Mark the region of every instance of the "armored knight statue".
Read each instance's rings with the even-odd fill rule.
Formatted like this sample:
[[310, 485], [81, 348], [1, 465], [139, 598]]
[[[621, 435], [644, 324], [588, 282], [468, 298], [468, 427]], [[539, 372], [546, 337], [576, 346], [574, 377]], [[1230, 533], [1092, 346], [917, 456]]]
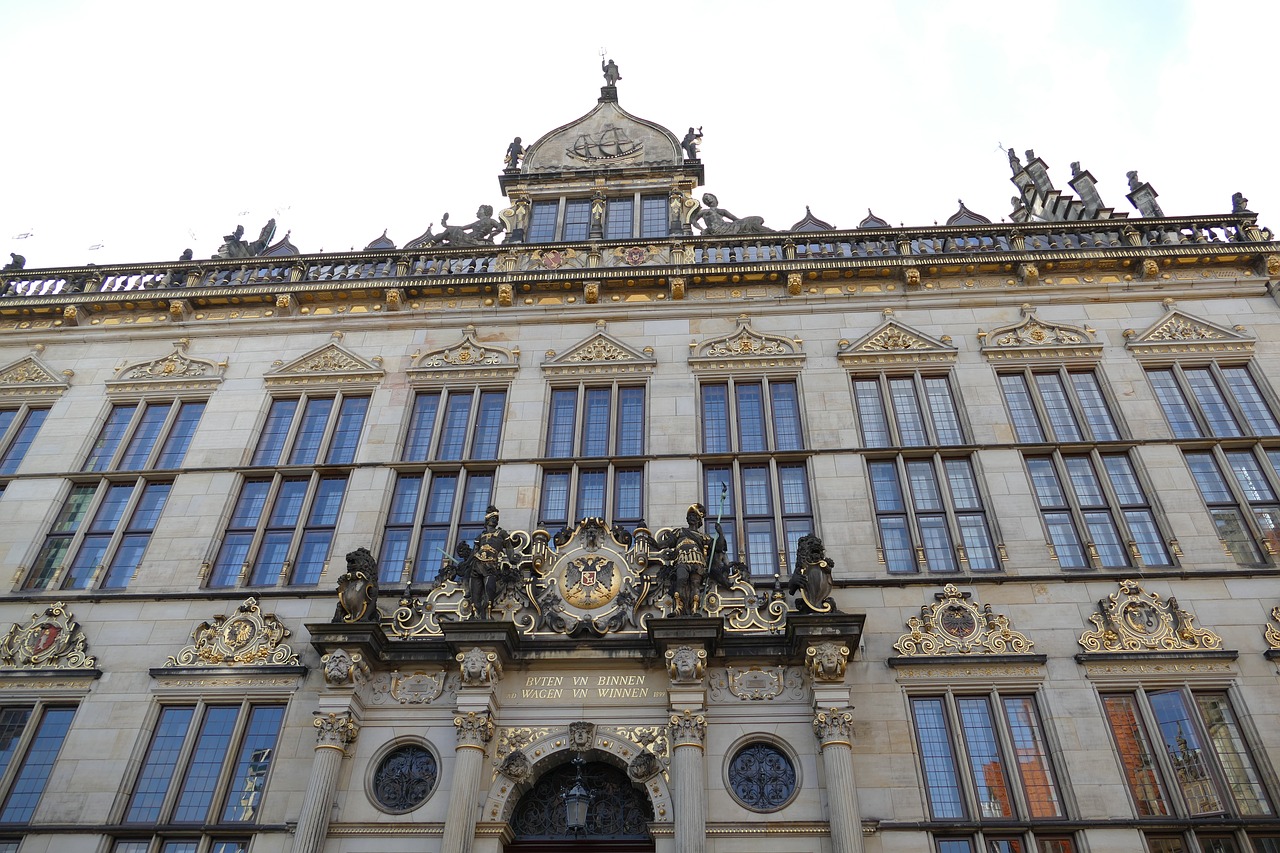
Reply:
[[788, 594], [798, 595], [796, 602], [799, 608], [817, 612], [829, 612], [835, 609], [831, 598], [833, 561], [826, 556], [822, 540], [810, 533], [800, 538], [797, 544], [795, 566], [787, 587]]
[[465, 599], [470, 607], [472, 620], [488, 618], [491, 607], [518, 583], [522, 560], [513, 537], [499, 525], [499, 510], [491, 504], [486, 511], [484, 529], [476, 538], [470, 552], [457, 567], [465, 592]]
[[714, 194], [706, 193], [702, 198], [703, 207], [690, 220], [692, 225], [699, 225], [704, 235], [713, 236], [765, 233], [773, 232], [770, 228], [764, 226], [762, 217], [758, 216], [738, 217], [718, 206], [718, 199]]
[[656, 541], [657, 548], [668, 553], [668, 561], [661, 577], [665, 582], [666, 590], [672, 601], [672, 612], [678, 615], [696, 615], [702, 611], [703, 588], [713, 565], [717, 567], [725, 580], [715, 579], [723, 585], [728, 585], [727, 550], [723, 529], [719, 522], [715, 522], [715, 536], [708, 535], [702, 528], [706, 515], [705, 507], [699, 502], [689, 507], [686, 517], [686, 526], [660, 531]]

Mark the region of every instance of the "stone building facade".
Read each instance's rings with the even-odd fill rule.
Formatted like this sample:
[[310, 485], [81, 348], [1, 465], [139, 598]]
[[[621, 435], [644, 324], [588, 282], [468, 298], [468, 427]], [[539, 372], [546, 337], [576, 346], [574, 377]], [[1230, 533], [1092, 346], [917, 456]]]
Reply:
[[[697, 194], [705, 175], [693, 140], [625, 112], [609, 84], [592, 111], [514, 152], [500, 179], [507, 205], [397, 247], [384, 235], [360, 253], [313, 255], [230, 237], [214, 260], [155, 265], [5, 271], [0, 316], [0, 555], [10, 586], [0, 616], [0, 851], [79, 853], [326, 853], [574, 850], [1082, 853], [1280, 853], [1280, 589], [1276, 569], [1280, 525], [1279, 248], [1240, 197], [1229, 214], [1169, 218], [1132, 173], [1133, 218], [1104, 206], [1091, 176], [1073, 165], [1070, 193], [1055, 188], [1043, 160], [1009, 154], [1017, 195], [1012, 224], [994, 224], [963, 206], [944, 227], [894, 228], [873, 217], [842, 231], [810, 215], [782, 231]], [[583, 826], [570, 826], [573, 792], [588, 798]]]

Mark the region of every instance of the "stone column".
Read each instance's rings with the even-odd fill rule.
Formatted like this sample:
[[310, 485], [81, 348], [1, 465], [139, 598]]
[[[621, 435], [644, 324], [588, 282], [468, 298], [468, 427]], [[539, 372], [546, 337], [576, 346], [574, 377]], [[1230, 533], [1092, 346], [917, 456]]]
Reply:
[[686, 710], [671, 715], [669, 724], [672, 753], [671, 775], [673, 791], [676, 853], [704, 853], [706, 836], [705, 757], [706, 718], [701, 714]]
[[323, 845], [327, 832], [339, 769], [347, 747], [355, 741], [360, 725], [352, 712], [329, 712], [317, 711], [313, 724], [316, 728], [317, 739], [310, 778], [294, 836], [292, 853], [318, 853]]
[[488, 743], [494, 732], [495, 726], [490, 713], [483, 711], [467, 711], [454, 717], [457, 740], [455, 751], [455, 763], [441, 849], [442, 853], [467, 853], [471, 850], [478, 818], [478, 810], [475, 792], [482, 779]]
[[857, 793], [852, 760], [852, 715], [848, 708], [830, 708], [816, 711], [813, 723], [815, 733], [821, 745], [828, 801], [829, 819], [833, 853], [862, 853], [863, 849], [860, 815], [857, 802]]

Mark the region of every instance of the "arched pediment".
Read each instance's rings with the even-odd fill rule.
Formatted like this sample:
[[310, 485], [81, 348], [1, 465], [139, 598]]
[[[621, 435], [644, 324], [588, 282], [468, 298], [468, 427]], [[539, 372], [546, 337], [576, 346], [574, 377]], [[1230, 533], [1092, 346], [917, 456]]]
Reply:
[[1021, 308], [1023, 320], [988, 332], [980, 330], [978, 334], [983, 355], [990, 361], [1024, 360], [1079, 361], [1095, 362], [1101, 357], [1102, 345], [1095, 340], [1095, 331], [1090, 328], [1042, 320], [1030, 305], [1024, 304]]
[[457, 343], [415, 354], [411, 366], [407, 371], [411, 383], [418, 384], [457, 380], [512, 379], [518, 371], [520, 351], [517, 347], [511, 350], [479, 341], [475, 325], [468, 325], [463, 329], [462, 338]]
[[187, 350], [190, 343], [189, 339], [184, 338], [174, 342], [174, 352], [159, 358], [129, 364], [119, 369], [113, 379], [105, 381], [108, 394], [131, 394], [158, 391], [166, 393], [195, 390], [211, 390], [220, 384], [227, 365], [226, 361], [219, 362], [188, 356]]
[[745, 314], [737, 317], [737, 328], [733, 333], [693, 344], [689, 362], [691, 368], [697, 372], [773, 369], [784, 369], [797, 370], [804, 364], [806, 357], [802, 349], [802, 341], [778, 335], [756, 332]]
[[938, 339], [916, 330], [894, 319], [892, 309], [884, 309], [884, 322], [854, 342], [840, 341], [837, 359], [846, 368], [872, 367], [908, 363], [953, 364], [956, 359], [956, 348], [952, 345], [949, 336]]
[[547, 376], [652, 373], [656, 362], [652, 354], [652, 347], [639, 351], [606, 333], [604, 321], [597, 321], [597, 332], [559, 354], [548, 353], [548, 357], [542, 366]]
[[544, 135], [527, 149], [520, 168], [522, 174], [581, 169], [595, 169], [613, 166], [630, 166], [679, 165], [682, 161], [681, 150], [676, 135], [657, 123], [636, 117], [623, 110], [615, 100], [603, 100], [587, 114]]
[[1199, 356], [1213, 358], [1228, 354], [1252, 355], [1254, 348], [1255, 340], [1246, 334], [1244, 327], [1240, 325], [1230, 328], [1190, 314], [1175, 307], [1173, 299], [1163, 302], [1166, 310], [1163, 316], [1141, 333], [1126, 329], [1127, 348], [1140, 360], [1145, 361]]

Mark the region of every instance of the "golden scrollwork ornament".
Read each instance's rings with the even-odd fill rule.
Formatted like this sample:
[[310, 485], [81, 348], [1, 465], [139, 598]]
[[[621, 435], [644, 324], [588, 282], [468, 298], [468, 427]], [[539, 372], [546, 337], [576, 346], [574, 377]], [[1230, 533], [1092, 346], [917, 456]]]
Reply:
[[273, 613], [263, 614], [255, 597], [248, 597], [231, 616], [221, 614], [199, 624], [192, 634], [192, 644], [185, 647], [176, 655], [168, 658], [166, 665], [172, 667], [266, 665], [282, 666], [299, 664], [299, 657], [284, 640], [292, 634]]
[[33, 614], [29, 623], [24, 626], [15, 623], [0, 643], [0, 667], [18, 669], [94, 669], [96, 659], [86, 653], [87, 644], [83, 631], [62, 602], [56, 602], [40, 613]]
[[1163, 602], [1158, 594], [1145, 592], [1136, 581], [1121, 581], [1119, 590], [1098, 602], [1097, 611], [1088, 617], [1096, 629], [1082, 633], [1078, 643], [1088, 652], [1134, 652], [1212, 651], [1223, 649], [1222, 638], [1211, 631], [1193, 626], [1194, 617], [1179, 606], [1174, 596]]
[[993, 613], [989, 604], [980, 608], [970, 600], [972, 594], [960, 591], [954, 584], [946, 584], [942, 593], [935, 594], [936, 603], [922, 606], [920, 614], [907, 620], [908, 632], [900, 636], [892, 647], [905, 657], [922, 657], [956, 655], [1030, 654], [1034, 643], [1023, 634], [1012, 629], [1006, 616]]

